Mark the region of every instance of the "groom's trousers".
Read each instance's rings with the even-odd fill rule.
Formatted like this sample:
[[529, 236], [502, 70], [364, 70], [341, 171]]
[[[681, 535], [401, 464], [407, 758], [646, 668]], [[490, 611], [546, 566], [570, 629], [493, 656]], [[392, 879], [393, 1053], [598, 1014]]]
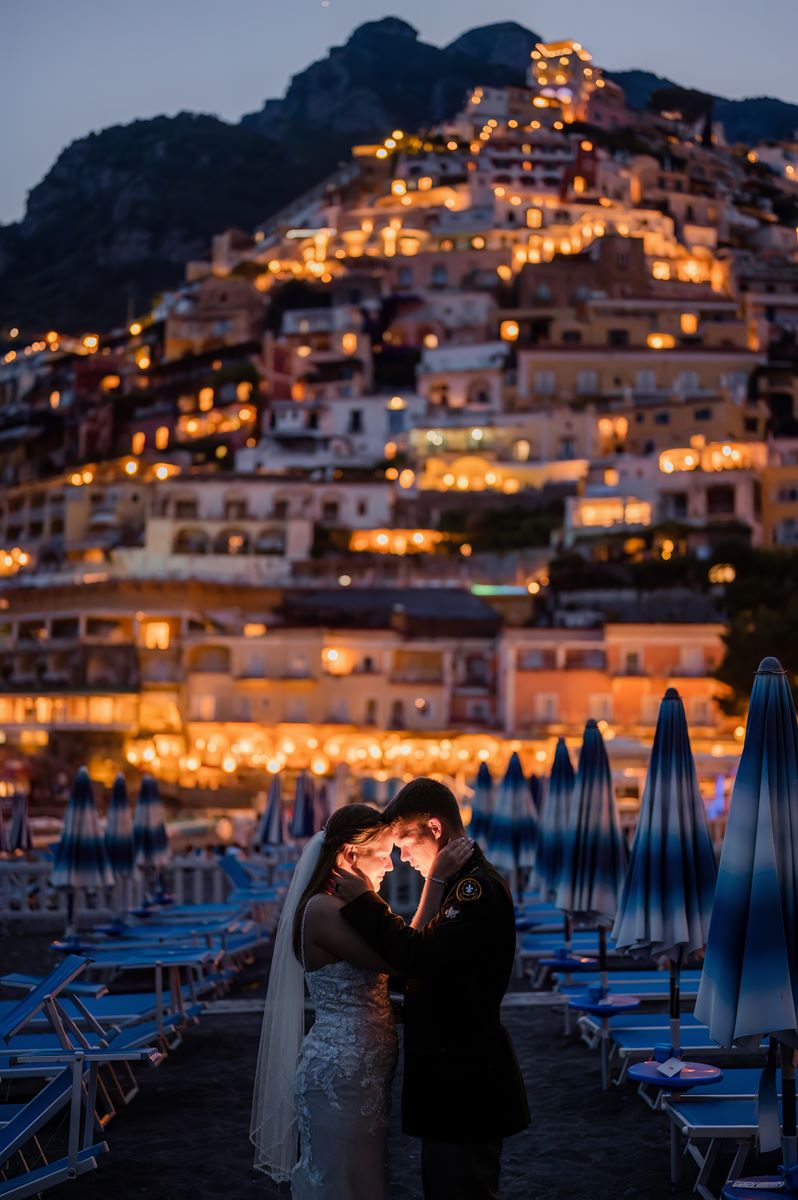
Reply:
[[421, 1150], [422, 1180], [425, 1200], [498, 1200], [502, 1140], [460, 1143], [442, 1142], [423, 1139]]

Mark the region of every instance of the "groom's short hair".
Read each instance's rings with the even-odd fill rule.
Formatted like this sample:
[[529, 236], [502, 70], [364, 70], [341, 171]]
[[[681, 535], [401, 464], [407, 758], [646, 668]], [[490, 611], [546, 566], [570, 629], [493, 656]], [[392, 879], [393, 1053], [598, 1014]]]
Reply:
[[451, 789], [439, 781], [426, 777], [419, 777], [406, 784], [389, 803], [384, 812], [384, 818], [389, 825], [399, 822], [418, 820], [434, 817], [447, 824], [450, 828], [457, 829], [462, 828], [462, 820], [458, 803]]

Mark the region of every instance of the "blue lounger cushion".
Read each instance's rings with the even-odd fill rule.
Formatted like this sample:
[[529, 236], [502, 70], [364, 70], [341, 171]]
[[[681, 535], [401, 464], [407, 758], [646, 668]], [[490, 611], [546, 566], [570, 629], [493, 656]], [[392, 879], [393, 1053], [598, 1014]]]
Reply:
[[[655, 1044], [662, 1040], [661, 1036], [655, 1036], [656, 1031], [641, 1029], [620, 1029], [610, 1033], [610, 1039], [616, 1046], [621, 1057], [632, 1055], [643, 1056], [653, 1054]], [[708, 1053], [734, 1053], [727, 1048], [724, 1048], [709, 1038], [706, 1026], [683, 1028], [681, 1039], [682, 1050], [701, 1051]], [[765, 1049], [768, 1042], [763, 1038], [760, 1048]]]
[[[610, 972], [610, 982], [614, 984], [617, 979], [622, 979], [630, 982], [635, 981], [657, 983], [669, 990], [669, 973], [653, 970], [639, 970], [621, 968]], [[600, 982], [601, 976], [598, 971], [579, 971], [578, 975], [581, 986]], [[700, 981], [701, 975], [700, 971], [683, 972], [681, 982], [696, 983]], [[560, 971], [555, 973], [555, 978], [562, 978], [564, 973]]]
[[[693, 1138], [753, 1137], [758, 1129], [757, 1105], [755, 1099], [721, 1098], [715, 1101], [704, 1099], [691, 1102], [689, 1098], [683, 1098], [676, 1102], [668, 1101], [667, 1110], [684, 1135]], [[781, 1121], [781, 1105], [779, 1101], [779, 1118]]]
[[[716, 1083], [700, 1085], [690, 1089], [689, 1096], [691, 1101], [706, 1097], [710, 1099], [726, 1097], [753, 1098], [758, 1095], [761, 1073], [761, 1068], [724, 1068], [724, 1078]], [[776, 1083], [781, 1094], [781, 1075], [779, 1071]]]
[[[624, 1029], [648, 1029], [669, 1032], [670, 1024], [669, 1014], [655, 1013], [644, 1014], [637, 1012], [631, 1012], [627, 1014], [619, 1014], [609, 1018], [608, 1025], [610, 1031]], [[708, 1029], [692, 1014], [682, 1014], [680, 1020], [680, 1028], [697, 1028]], [[586, 1013], [581, 1020], [594, 1025], [597, 1029], [601, 1024], [601, 1018]]]

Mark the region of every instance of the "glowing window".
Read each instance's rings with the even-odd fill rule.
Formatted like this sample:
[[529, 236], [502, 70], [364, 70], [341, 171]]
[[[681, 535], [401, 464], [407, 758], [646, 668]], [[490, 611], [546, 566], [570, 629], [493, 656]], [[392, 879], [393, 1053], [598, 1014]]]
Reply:
[[144, 628], [144, 641], [147, 649], [168, 649], [170, 644], [170, 627], [168, 622], [164, 621], [153, 621], [147, 623]]

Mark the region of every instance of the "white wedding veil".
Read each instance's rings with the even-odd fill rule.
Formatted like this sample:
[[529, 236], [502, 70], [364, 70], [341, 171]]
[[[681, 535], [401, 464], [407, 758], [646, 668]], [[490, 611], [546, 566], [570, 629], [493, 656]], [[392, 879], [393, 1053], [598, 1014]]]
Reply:
[[299, 903], [318, 863], [325, 835], [323, 830], [310, 840], [296, 866], [284, 903], [278, 927], [269, 980], [255, 1080], [250, 1136], [255, 1148], [255, 1167], [265, 1172], [276, 1182], [288, 1181], [298, 1158], [294, 1089], [300, 1049], [304, 1034], [304, 970], [293, 951], [293, 932], [294, 920]]

